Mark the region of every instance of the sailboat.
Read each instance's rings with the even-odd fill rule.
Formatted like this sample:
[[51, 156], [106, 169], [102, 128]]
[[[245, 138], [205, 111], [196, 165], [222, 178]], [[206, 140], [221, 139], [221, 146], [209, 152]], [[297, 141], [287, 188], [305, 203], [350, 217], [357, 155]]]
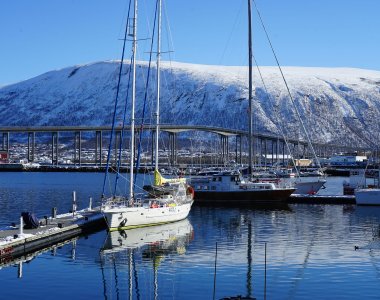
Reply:
[[[132, 67], [132, 101], [131, 118], [130, 167], [129, 190], [129, 197], [122, 195], [116, 195], [116, 192], [112, 195], [108, 197], [103, 197], [102, 208], [108, 227], [110, 231], [128, 229], [161, 224], [178, 221], [187, 218], [193, 203], [194, 191], [186, 182], [184, 178], [178, 179], [167, 179], [162, 177], [158, 170], [158, 147], [159, 125], [160, 73], [160, 48], [161, 14], [161, 0], [158, 2], [157, 59], [157, 90], [156, 123], [155, 168], [153, 185], [144, 187], [145, 193], [140, 197], [135, 195], [134, 164], [134, 145], [135, 118], [134, 114], [136, 93], [136, 67], [137, 29], [137, 0], [134, 0], [133, 35], [133, 41], [132, 50], [133, 54]], [[103, 191], [104, 194], [104, 182]]]
[[[194, 177], [190, 179], [190, 183], [193, 187], [195, 192], [195, 201], [200, 204], [205, 203], [214, 204], [237, 205], [264, 205], [283, 204], [296, 189], [290, 186], [279, 187], [274, 182], [254, 182], [248, 179], [244, 179], [239, 169], [230, 171], [224, 171], [210, 176], [202, 177]], [[249, 61], [249, 150], [249, 163], [248, 168], [250, 177], [252, 176], [253, 152], [252, 138], [253, 134], [252, 103], [253, 99], [252, 92], [252, 44], [251, 21], [251, 0], [248, 0], [248, 39]]]

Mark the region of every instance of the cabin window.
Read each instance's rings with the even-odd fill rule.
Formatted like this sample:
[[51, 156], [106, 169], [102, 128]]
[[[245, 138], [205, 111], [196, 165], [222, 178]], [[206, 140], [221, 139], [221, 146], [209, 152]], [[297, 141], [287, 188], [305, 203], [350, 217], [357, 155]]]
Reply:
[[211, 190], [216, 190], [216, 188], [217, 187], [213, 186], [212, 185]]
[[213, 176], [212, 181], [216, 181], [216, 177], [214, 177]]
[[222, 178], [220, 177], [218, 177], [218, 181], [222, 181]]

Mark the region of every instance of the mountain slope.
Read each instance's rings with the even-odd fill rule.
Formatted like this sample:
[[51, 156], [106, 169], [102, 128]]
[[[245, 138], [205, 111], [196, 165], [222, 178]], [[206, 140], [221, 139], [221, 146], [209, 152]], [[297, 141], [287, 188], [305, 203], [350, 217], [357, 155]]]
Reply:
[[[120, 63], [115, 60], [71, 67], [46, 73], [26, 81], [0, 88], [0, 126], [86, 125], [111, 125], [118, 75]], [[317, 142], [366, 145], [360, 136], [375, 141], [379, 132], [380, 102], [380, 72], [360, 69], [284, 67], [283, 71], [295, 103], [313, 140]], [[161, 112], [161, 123], [180, 124], [206, 125], [242, 129], [247, 129], [248, 117], [248, 84], [246, 67], [209, 66], [177, 63], [162, 63]], [[283, 81], [277, 68], [273, 67], [260, 67], [265, 86], [261, 80], [258, 71], [254, 69], [254, 106], [255, 126], [260, 133], [277, 133], [276, 125], [280, 125], [289, 137], [296, 137], [299, 133], [299, 122]], [[148, 123], [153, 119], [155, 87], [155, 70], [152, 70], [149, 88], [145, 88], [147, 72], [147, 63], [139, 62], [137, 70], [137, 105], [136, 120], [139, 124], [142, 115], [144, 94], [148, 91], [146, 107], [146, 119]], [[125, 63], [123, 71], [119, 111], [123, 110], [122, 103], [126, 97], [129, 65]], [[122, 122], [119, 115], [118, 123]]]

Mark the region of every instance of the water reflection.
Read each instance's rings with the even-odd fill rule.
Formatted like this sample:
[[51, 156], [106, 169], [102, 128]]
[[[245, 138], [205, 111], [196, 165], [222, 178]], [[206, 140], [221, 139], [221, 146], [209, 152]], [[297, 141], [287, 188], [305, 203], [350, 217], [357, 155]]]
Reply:
[[[182, 255], [186, 253], [186, 248], [193, 239], [193, 228], [188, 219], [181, 221], [158, 226], [139, 228], [123, 231], [118, 231], [110, 232], [100, 253], [104, 288], [104, 296], [106, 300], [114, 294], [116, 294], [117, 299], [125, 297], [124, 293], [128, 295], [129, 299], [142, 299], [151, 298], [150, 290], [146, 285], [153, 285], [153, 299], [158, 299], [158, 273], [160, 266], [167, 257], [171, 259], [176, 256]], [[113, 278], [109, 280], [105, 272], [113, 269]], [[154, 280], [146, 280], [151, 278], [148, 274], [150, 270]], [[126, 290], [125, 282], [128, 282], [128, 290]], [[151, 264], [151, 268], [147, 268], [147, 264]], [[127, 281], [122, 278], [127, 276]], [[145, 287], [142, 289], [138, 288], [141, 286]]]
[[[267, 294], [267, 299], [314, 299], [318, 297], [324, 299], [378, 299], [380, 276], [379, 228], [380, 220], [380, 207], [357, 207], [353, 205], [309, 205], [295, 204], [286, 209], [264, 210], [249, 208], [193, 207], [187, 221], [160, 226], [143, 228], [108, 234], [103, 231], [72, 241], [65, 245], [47, 249], [39, 255], [25, 257], [13, 262], [3, 260], [0, 274], [3, 299], [42, 298], [67, 299], [75, 295], [75, 299], [195, 299], [212, 299], [214, 278], [216, 273], [215, 299], [240, 295], [264, 299]], [[215, 248], [217, 242], [218, 248], [217, 263], [215, 269]], [[15, 278], [22, 275], [22, 281]]]
[[75, 237], [62, 242], [56, 243], [47, 247], [43, 247], [42, 249], [22, 255], [15, 257], [11, 255], [7, 256], [3, 256], [0, 260], [0, 270], [4, 268], [17, 266], [18, 271], [17, 275], [18, 279], [23, 277], [23, 263], [30, 263], [39, 256], [50, 252], [52, 256], [56, 256], [57, 250], [66, 245], [71, 245], [71, 259], [74, 260], [76, 259], [76, 249], [77, 241], [80, 237]]

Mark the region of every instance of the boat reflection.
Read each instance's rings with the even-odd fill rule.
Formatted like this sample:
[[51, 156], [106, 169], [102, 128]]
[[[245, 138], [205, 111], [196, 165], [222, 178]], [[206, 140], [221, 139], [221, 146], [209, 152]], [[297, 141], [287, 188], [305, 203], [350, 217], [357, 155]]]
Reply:
[[[139, 228], [122, 231], [117, 231], [109, 232], [101, 252], [101, 265], [103, 277], [104, 293], [105, 299], [110, 299], [114, 294], [118, 299], [128, 294], [130, 299], [141, 299], [152, 298], [152, 292], [154, 300], [158, 298], [158, 268], [169, 255], [173, 260], [177, 255], [182, 255], [186, 253], [186, 248], [193, 239], [193, 228], [188, 219], [180, 221], [156, 226]], [[147, 263], [152, 264], [152, 268], [147, 268], [152, 271], [153, 278], [145, 273], [147, 269], [140, 266]], [[107, 285], [109, 276], [106, 275], [107, 270], [111, 272], [113, 279]], [[121, 280], [123, 273], [127, 280]], [[146, 286], [153, 285], [153, 290]], [[143, 285], [144, 289], [138, 287]], [[124, 283], [119, 285], [120, 282]]]
[[178, 250], [178, 248], [183, 248], [184, 244], [188, 243], [193, 232], [192, 226], [188, 219], [184, 220], [157, 226], [139, 228], [122, 231], [117, 231], [109, 232], [106, 241], [102, 250], [103, 254], [118, 252], [127, 249], [134, 249], [144, 247], [148, 247], [150, 251], [156, 249], [158, 251], [168, 250], [169, 252]]

